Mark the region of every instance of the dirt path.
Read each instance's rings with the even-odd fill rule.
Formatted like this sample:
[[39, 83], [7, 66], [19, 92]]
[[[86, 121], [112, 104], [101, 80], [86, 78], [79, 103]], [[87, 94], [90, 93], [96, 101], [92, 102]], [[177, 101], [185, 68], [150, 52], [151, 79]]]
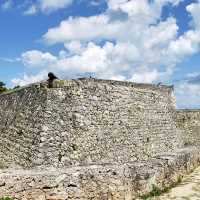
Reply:
[[184, 178], [182, 183], [178, 186], [170, 190], [169, 193], [163, 195], [158, 198], [151, 198], [151, 200], [200, 200], [200, 168], [197, 168], [193, 173], [189, 175]]

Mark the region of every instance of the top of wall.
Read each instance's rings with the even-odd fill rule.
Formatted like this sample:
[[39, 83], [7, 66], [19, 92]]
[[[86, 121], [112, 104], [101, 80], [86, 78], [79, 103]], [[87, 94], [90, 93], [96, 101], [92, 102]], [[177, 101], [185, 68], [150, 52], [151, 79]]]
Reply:
[[178, 109], [177, 112], [182, 113], [191, 113], [200, 112], [200, 109]]
[[[138, 83], [131, 82], [125, 81], [107, 80], [103, 79], [87, 78], [78, 78], [80, 79], [64, 80], [56, 80], [54, 83], [53, 89], [54, 88], [61, 88], [78, 85], [80, 84], [93, 83], [97, 83], [108, 84], [116, 86], [123, 86], [136, 88], [141, 89], [151, 90], [167, 92], [173, 92], [173, 85], [169, 86], [165, 85], [162, 85], [158, 86], [154, 84]], [[32, 84], [7, 92], [0, 94], [0, 98], [2, 96], [10, 95], [11, 94], [20, 92], [22, 90], [28, 90], [31, 88], [38, 88], [38, 89], [47, 87], [47, 81], [42, 81], [44, 82], [40, 82]]]

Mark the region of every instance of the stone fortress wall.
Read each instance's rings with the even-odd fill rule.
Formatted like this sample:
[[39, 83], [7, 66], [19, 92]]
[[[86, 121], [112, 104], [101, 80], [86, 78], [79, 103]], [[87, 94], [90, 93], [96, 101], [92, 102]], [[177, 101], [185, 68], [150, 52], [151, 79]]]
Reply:
[[175, 120], [179, 129], [183, 130], [184, 136], [183, 134], [185, 146], [190, 145], [200, 145], [200, 110], [192, 110], [186, 109], [184, 110], [178, 110], [175, 115]]
[[40, 140], [40, 135], [42, 127], [44, 123], [44, 114], [46, 103], [47, 95], [46, 91], [42, 89], [38, 86], [33, 85], [33, 86], [21, 89], [11, 93], [5, 94], [0, 95], [0, 165], [3, 167], [8, 167], [13, 165], [28, 166], [32, 165], [32, 162], [36, 156], [37, 157]]
[[105, 81], [90, 79], [85, 80], [59, 81], [50, 89], [37, 85], [22, 89], [15, 93], [1, 95], [0, 107], [1, 125], [1, 131], [0, 149], [1, 157], [6, 165], [21, 165], [26, 167], [30, 166], [45, 165], [61, 165], [66, 166], [111, 163], [124, 163], [147, 159], [161, 152], [168, 152], [182, 146], [181, 139], [181, 131], [176, 130], [176, 126], [171, 116], [175, 105], [172, 96], [172, 92], [170, 88], [164, 87], [160, 88], [150, 85], [143, 85], [111, 81]]
[[[132, 199], [151, 190], [153, 184], [163, 186], [170, 183], [199, 163], [200, 157], [198, 149], [199, 140], [200, 111], [176, 111], [175, 99], [171, 87], [163, 86], [158, 87], [150, 84], [139, 84], [127, 82], [91, 79], [86, 79], [55, 81], [53, 88], [47, 88], [45, 83], [35, 84], [18, 90], [12, 93], [0, 95], [0, 168], [4, 168], [0, 172], [0, 195], [14, 195], [17, 200], [25, 196], [30, 199], [38, 199], [38, 195], [43, 195], [42, 199], [50, 199], [51, 193], [57, 199], [77, 199]], [[10, 168], [18, 169], [20, 167], [24, 168], [13, 172]], [[53, 167], [54, 171], [46, 170]], [[12, 185], [13, 181], [19, 186]]]

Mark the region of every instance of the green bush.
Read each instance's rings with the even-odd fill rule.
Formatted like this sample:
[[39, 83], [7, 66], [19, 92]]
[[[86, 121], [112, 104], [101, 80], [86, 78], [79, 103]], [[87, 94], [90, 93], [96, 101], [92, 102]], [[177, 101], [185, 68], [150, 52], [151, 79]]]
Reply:
[[152, 190], [152, 191], [147, 194], [142, 196], [141, 198], [144, 200], [147, 200], [152, 198], [153, 197], [159, 196], [163, 193], [168, 191], [168, 188], [166, 188], [163, 190], [162, 190], [156, 186], [154, 184]]
[[[5, 86], [5, 82], [4, 84], [1, 80], [0, 82], [0, 93], [6, 92], [8, 90]], [[1, 199], [0, 198], [0, 200], [1, 200]]]
[[12, 198], [8, 197], [4, 197], [0, 198], [0, 200], [14, 200]]

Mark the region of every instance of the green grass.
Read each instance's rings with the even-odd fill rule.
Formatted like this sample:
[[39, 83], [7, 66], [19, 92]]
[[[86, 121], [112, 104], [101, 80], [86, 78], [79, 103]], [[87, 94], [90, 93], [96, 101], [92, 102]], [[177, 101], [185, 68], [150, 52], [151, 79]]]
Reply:
[[141, 199], [146, 200], [150, 200], [151, 198], [160, 196], [165, 193], [170, 192], [168, 191], [175, 187], [182, 182], [182, 178], [180, 175], [177, 179], [177, 181], [172, 183], [171, 185], [162, 189], [161, 189], [158, 187], [154, 185], [152, 187], [152, 191], [145, 195], [141, 196]]
[[0, 198], [0, 200], [13, 200], [13, 198], [7, 197], [4, 197]]
[[145, 195], [141, 196], [141, 199], [146, 200], [151, 199], [153, 197], [159, 196], [164, 193], [169, 191], [168, 190], [167, 188], [163, 189], [158, 188], [157, 186], [153, 185], [152, 188], [153, 186], [152, 191]]

